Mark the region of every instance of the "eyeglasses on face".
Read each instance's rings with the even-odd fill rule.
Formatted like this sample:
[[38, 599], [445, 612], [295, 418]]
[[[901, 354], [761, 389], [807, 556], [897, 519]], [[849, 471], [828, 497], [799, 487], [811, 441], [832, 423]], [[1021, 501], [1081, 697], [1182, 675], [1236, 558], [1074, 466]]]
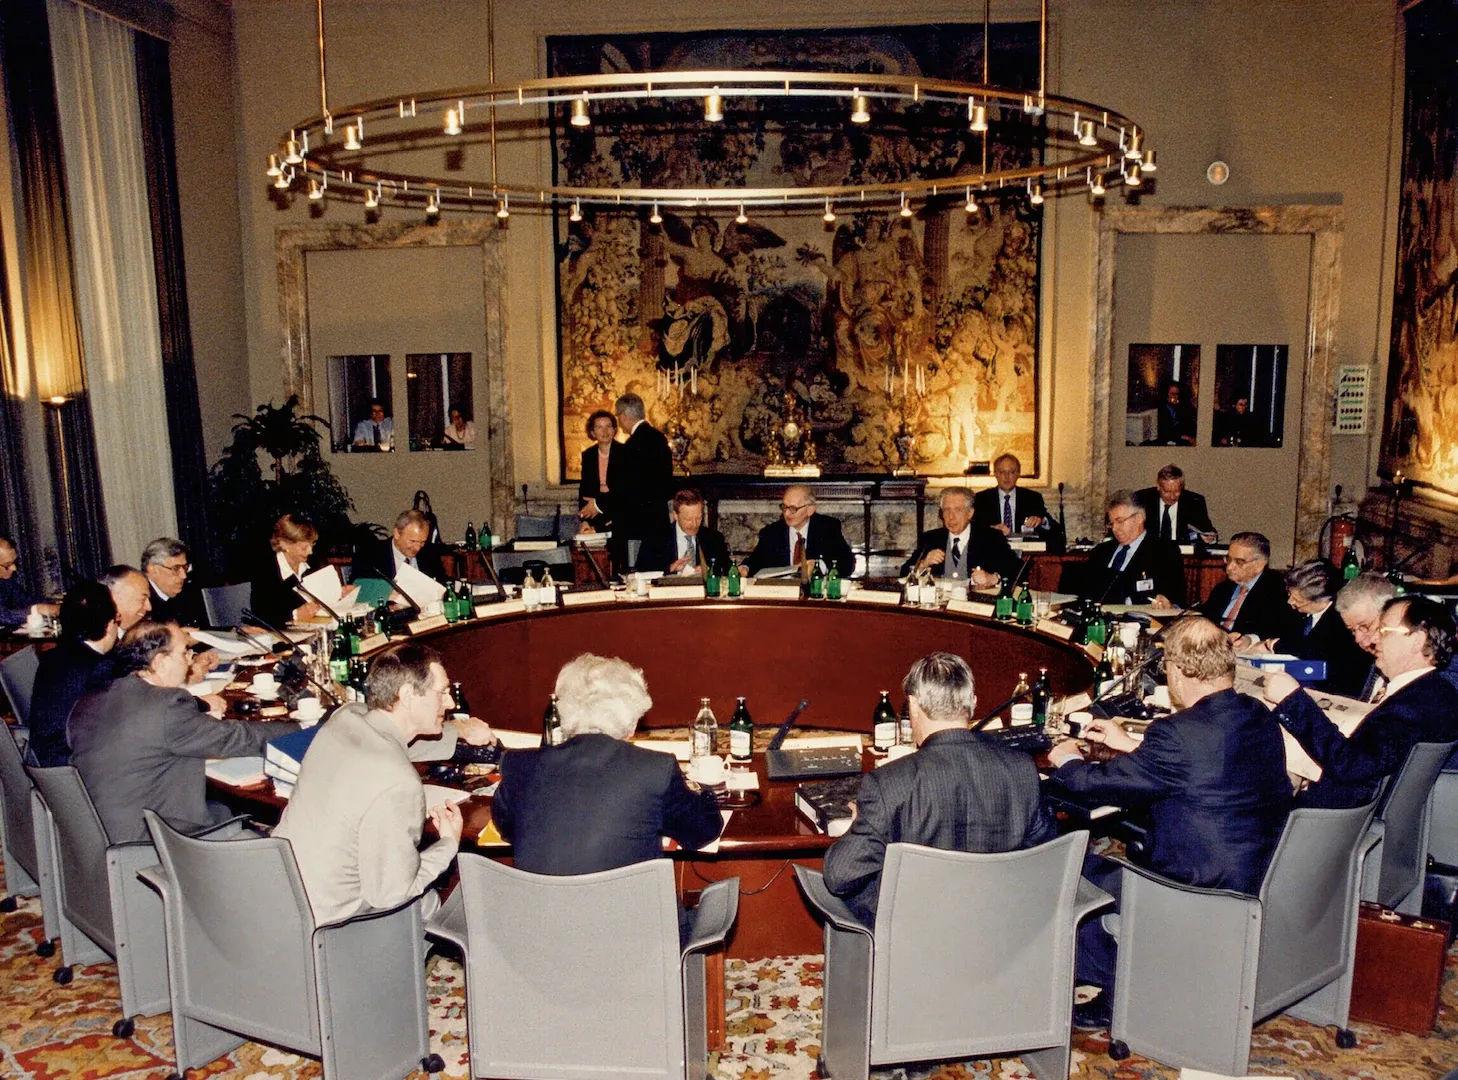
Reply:
[[1141, 515], [1134, 513], [1130, 513], [1117, 517], [1109, 516], [1110, 525], [1114, 527], [1119, 527]]
[[1228, 554], [1224, 560], [1227, 565], [1244, 566], [1259, 561], [1258, 557], [1238, 557]]
[[1398, 624], [1400, 625], [1382, 625], [1378, 627], [1376, 631], [1378, 635], [1397, 634], [1403, 636], [1409, 635], [1413, 632], [1413, 628]]
[[159, 569], [170, 573], [179, 574], [186, 574], [192, 569], [192, 565], [186, 562], [182, 564], [176, 565], [159, 564]]
[[784, 503], [780, 503], [779, 509], [783, 512], [798, 511], [805, 509], [813, 504], [806, 503], [797, 505]]

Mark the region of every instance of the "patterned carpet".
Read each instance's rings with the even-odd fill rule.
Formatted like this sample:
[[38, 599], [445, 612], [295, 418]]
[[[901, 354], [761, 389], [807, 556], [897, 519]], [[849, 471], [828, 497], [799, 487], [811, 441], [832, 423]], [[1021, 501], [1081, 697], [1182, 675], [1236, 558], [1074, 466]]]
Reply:
[[[0, 920], [0, 1077], [10, 1080], [159, 1080], [170, 1072], [171, 1030], [168, 1016], [138, 1020], [133, 1039], [120, 1041], [110, 1033], [120, 1007], [114, 967], [101, 964], [80, 970], [69, 987], [57, 986], [50, 977], [57, 960], [37, 957], [33, 950], [41, 935], [39, 905], [33, 898]], [[819, 1037], [822, 965], [817, 955], [728, 964], [727, 1048], [713, 1061], [715, 1076], [739, 1080], [804, 1080], [812, 1075]], [[1355, 1025], [1360, 1044], [1352, 1052], [1336, 1049], [1332, 1032], [1280, 1016], [1256, 1029], [1250, 1069], [1257, 1074], [1297, 1076], [1303, 1080], [1434, 1080], [1458, 1065], [1458, 950], [1450, 955], [1437, 1034], [1423, 1039], [1368, 1025]], [[463, 978], [459, 964], [436, 956], [428, 968], [433, 1049], [445, 1059], [449, 1077], [467, 1075]], [[251, 1042], [229, 1057], [189, 1076], [225, 1076], [248, 1080], [290, 1080], [321, 1075], [318, 1063]], [[1107, 1037], [1078, 1035], [1072, 1076], [1102, 1080], [1149, 1080], [1178, 1077], [1178, 1072], [1134, 1057], [1117, 1064], [1107, 1057]], [[970, 1077], [1024, 1078], [1031, 1075], [1016, 1057], [880, 1071], [881, 1080], [959, 1080]]]

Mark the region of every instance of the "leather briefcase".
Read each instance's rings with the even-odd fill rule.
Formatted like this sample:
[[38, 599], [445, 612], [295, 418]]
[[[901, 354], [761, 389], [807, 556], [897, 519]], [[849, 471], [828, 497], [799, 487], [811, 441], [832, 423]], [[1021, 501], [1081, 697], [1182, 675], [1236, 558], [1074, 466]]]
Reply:
[[1350, 1011], [1351, 1017], [1418, 1034], [1430, 1033], [1435, 1027], [1449, 929], [1446, 923], [1398, 913], [1364, 901], [1359, 914]]

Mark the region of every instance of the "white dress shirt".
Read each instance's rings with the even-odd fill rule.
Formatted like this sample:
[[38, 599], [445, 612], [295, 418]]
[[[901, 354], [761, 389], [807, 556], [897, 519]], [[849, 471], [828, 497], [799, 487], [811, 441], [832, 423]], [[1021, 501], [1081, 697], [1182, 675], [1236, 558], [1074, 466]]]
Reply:
[[[965, 579], [970, 576], [970, 568], [968, 562], [971, 527], [970, 522], [962, 532], [954, 535], [949, 533], [947, 544], [945, 550], [946, 560], [944, 564], [944, 576], [957, 579]], [[953, 560], [953, 543], [957, 544], [960, 559], [954, 567]]]

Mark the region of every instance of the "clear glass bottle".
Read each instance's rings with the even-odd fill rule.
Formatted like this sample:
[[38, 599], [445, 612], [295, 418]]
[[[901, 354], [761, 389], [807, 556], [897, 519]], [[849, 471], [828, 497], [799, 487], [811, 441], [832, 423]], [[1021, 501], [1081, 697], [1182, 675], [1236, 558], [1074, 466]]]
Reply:
[[718, 726], [716, 718], [710, 706], [710, 699], [705, 697], [701, 699], [701, 707], [695, 718], [692, 729], [692, 758], [717, 756], [717, 746]]

